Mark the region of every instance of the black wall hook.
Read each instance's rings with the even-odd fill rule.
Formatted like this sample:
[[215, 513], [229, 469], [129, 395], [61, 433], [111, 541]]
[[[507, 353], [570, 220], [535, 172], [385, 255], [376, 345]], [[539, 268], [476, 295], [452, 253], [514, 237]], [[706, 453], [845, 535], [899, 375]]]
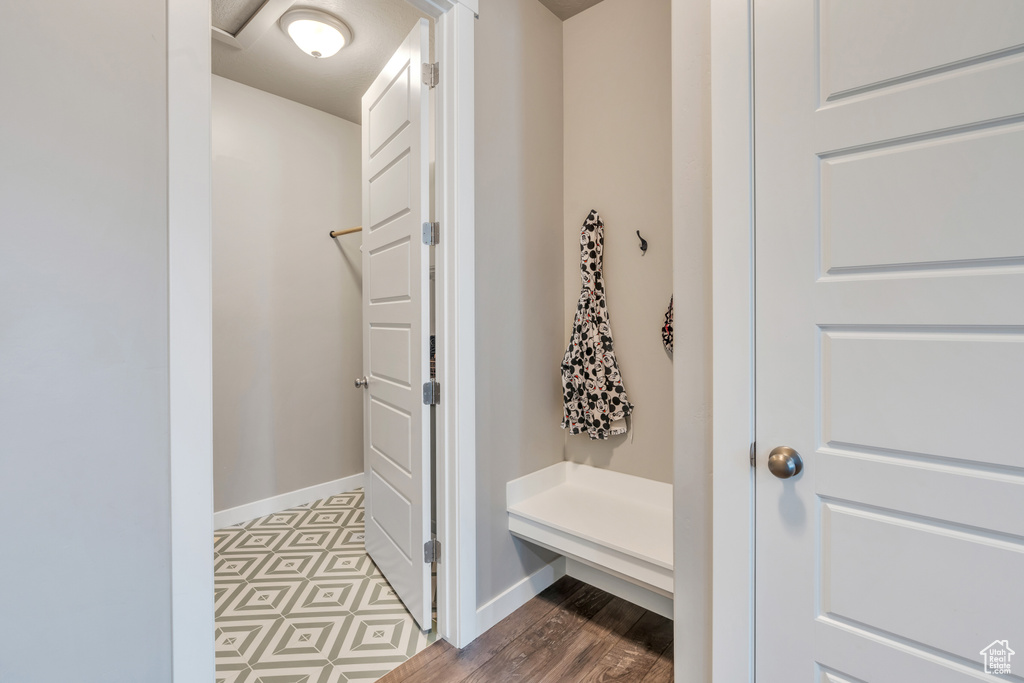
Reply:
[[645, 254], [648, 248], [648, 244], [646, 240], [641, 236], [639, 230], [635, 231], [640, 241], [640, 247], [641, 251]]

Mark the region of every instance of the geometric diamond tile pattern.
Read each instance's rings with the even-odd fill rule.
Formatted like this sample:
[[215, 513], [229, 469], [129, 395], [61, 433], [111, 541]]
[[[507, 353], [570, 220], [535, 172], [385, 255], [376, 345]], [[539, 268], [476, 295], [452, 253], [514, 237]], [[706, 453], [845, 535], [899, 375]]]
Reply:
[[368, 683], [378, 679], [432, 643], [436, 632], [423, 634], [364, 550], [363, 490], [355, 490], [214, 532], [216, 640], [216, 683]]

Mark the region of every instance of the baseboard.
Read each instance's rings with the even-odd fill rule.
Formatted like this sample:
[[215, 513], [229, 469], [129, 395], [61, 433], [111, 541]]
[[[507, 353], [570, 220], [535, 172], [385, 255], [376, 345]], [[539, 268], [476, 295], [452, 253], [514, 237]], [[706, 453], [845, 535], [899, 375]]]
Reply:
[[214, 513], [214, 528], [219, 529], [245, 522], [293, 507], [331, 496], [352, 491], [363, 486], [364, 473], [360, 473], [354, 475], [293, 491]]
[[478, 637], [565, 575], [565, 557], [559, 557], [552, 561], [518, 582], [496, 597], [477, 609], [477, 628], [476, 633]]

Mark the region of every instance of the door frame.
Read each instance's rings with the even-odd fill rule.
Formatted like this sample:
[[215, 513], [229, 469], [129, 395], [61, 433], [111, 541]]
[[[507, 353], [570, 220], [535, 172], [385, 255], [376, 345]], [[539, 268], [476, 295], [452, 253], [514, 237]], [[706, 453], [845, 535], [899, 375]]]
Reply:
[[[214, 679], [213, 565], [210, 550], [213, 530], [212, 271], [212, 165], [210, 0], [167, 0], [168, 256], [168, 317], [171, 541], [170, 554], [173, 680], [182, 683]], [[479, 0], [406, 0], [435, 19], [435, 51], [441, 69], [436, 99], [435, 219], [442, 224], [442, 239], [436, 250], [437, 376], [443, 391], [437, 419], [437, 536], [442, 545], [438, 567], [438, 634], [459, 648], [476, 638], [475, 343], [474, 26]]]
[[754, 78], [753, 0], [714, 0], [711, 4], [712, 220], [713, 481], [712, 530], [712, 680], [716, 683], [754, 681], [755, 651], [754, 591], [755, 571], [755, 471], [751, 463], [755, 433], [755, 295]]

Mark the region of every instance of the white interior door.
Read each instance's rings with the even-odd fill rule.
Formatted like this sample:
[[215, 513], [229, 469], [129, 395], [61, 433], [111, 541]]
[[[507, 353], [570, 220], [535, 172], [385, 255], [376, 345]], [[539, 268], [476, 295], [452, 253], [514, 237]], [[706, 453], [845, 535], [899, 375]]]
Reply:
[[430, 450], [429, 407], [423, 403], [423, 384], [429, 380], [429, 248], [422, 242], [422, 224], [429, 220], [428, 92], [422, 78], [422, 65], [428, 62], [429, 26], [425, 18], [419, 22], [362, 98], [363, 296], [363, 347], [365, 376], [364, 431], [366, 550], [423, 630], [431, 627], [430, 564], [424, 562], [424, 545], [430, 538]]
[[[1024, 452], [1019, 429], [1024, 415], [1024, 3], [1014, 0], [756, 0], [754, 13], [755, 75], [757, 516], [756, 561], [756, 674], [758, 683], [939, 683], [986, 680], [984, 648], [1017, 650], [1011, 680], [1024, 680]], [[789, 445], [803, 458], [803, 473], [788, 479], [775, 478], [767, 466], [770, 450]]]

